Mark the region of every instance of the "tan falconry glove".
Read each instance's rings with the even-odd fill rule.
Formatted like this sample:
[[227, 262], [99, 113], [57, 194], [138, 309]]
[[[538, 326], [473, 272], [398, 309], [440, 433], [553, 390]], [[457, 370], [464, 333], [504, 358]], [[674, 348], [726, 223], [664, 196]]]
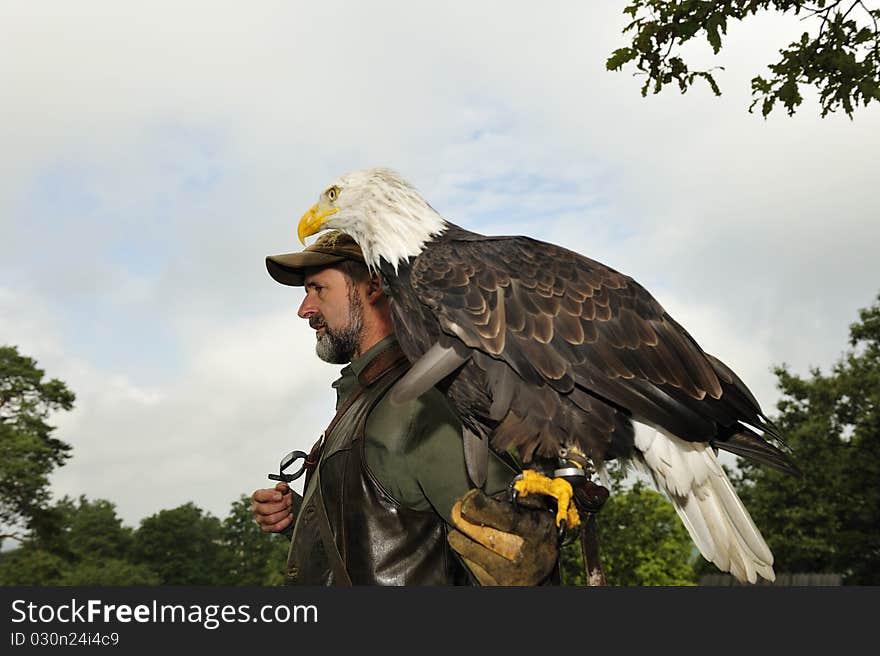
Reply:
[[518, 586], [539, 585], [549, 577], [556, 566], [559, 554], [558, 536], [553, 513], [543, 507], [516, 507], [507, 499], [493, 499], [478, 489], [472, 489], [457, 501], [452, 510], [452, 518], [455, 528], [448, 535], [448, 543], [461, 557], [481, 585]]

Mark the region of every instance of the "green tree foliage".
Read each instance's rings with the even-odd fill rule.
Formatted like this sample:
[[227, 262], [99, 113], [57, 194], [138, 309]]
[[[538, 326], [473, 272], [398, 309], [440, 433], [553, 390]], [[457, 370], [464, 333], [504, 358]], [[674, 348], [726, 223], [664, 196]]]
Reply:
[[202, 511], [191, 502], [170, 510], [164, 510], [144, 519], [136, 533], [132, 553], [133, 561], [147, 566], [159, 576], [160, 583], [164, 585], [228, 585], [232, 583], [232, 558], [223, 543], [223, 528], [219, 519]]
[[850, 118], [860, 102], [866, 107], [871, 100], [880, 101], [880, 10], [860, 1], [825, 0], [631, 0], [623, 11], [633, 18], [623, 31], [632, 33], [632, 41], [629, 46], [615, 50], [606, 62], [607, 69], [615, 71], [634, 61], [638, 73], [647, 76], [641, 90], [643, 97], [651, 90], [656, 94], [667, 84], [676, 83], [683, 94], [698, 79], [703, 79], [717, 96], [721, 94], [711, 70], [692, 70], [680, 55], [681, 46], [692, 39], [705, 38], [717, 56], [722, 46], [722, 37], [731, 21], [742, 21], [762, 11], [789, 13], [810, 20], [814, 33], [804, 32], [800, 39], [780, 50], [781, 58], [768, 66], [771, 76], [752, 78], [753, 100], [749, 112], [759, 105], [765, 118], [779, 101], [791, 116], [802, 102], [800, 85], [817, 87], [823, 116], [842, 108]]
[[0, 554], [0, 585], [57, 585], [63, 575], [65, 568], [69, 566], [65, 559], [42, 548], [34, 542], [26, 540], [16, 549]]
[[148, 567], [117, 558], [110, 559], [81, 561], [70, 568], [65, 568], [57, 585], [68, 586], [117, 586], [140, 585], [158, 585], [160, 581], [158, 576]]
[[224, 543], [230, 553], [231, 563], [229, 574], [232, 584], [239, 585], [281, 585], [284, 581], [284, 569], [290, 540], [282, 534], [266, 534], [255, 524], [251, 510], [251, 496], [243, 495], [231, 505], [230, 513], [223, 522]]
[[49, 474], [69, 457], [70, 445], [52, 436], [54, 428], [46, 422], [51, 412], [72, 409], [75, 397], [62, 381], [56, 379], [44, 380], [44, 372], [33, 359], [19, 354], [16, 346], [0, 346], [0, 525], [13, 528], [20, 527], [38, 515], [43, 500], [50, 498], [47, 491]]
[[[662, 495], [637, 482], [629, 489], [623, 490], [619, 480], [612, 487], [611, 496], [597, 516], [601, 557], [608, 584], [618, 586], [671, 586], [692, 585], [696, 584], [696, 573], [693, 565], [694, 549], [691, 539], [672, 506]], [[562, 559], [563, 581], [567, 584], [584, 585], [583, 561], [580, 544], [578, 540], [563, 548]]]
[[826, 376], [817, 368], [812, 370], [809, 378], [802, 378], [781, 367], [776, 370], [779, 386], [785, 397], [778, 403], [779, 416], [776, 421], [793, 451], [794, 460], [803, 473], [803, 478], [788, 477], [744, 462], [734, 484], [774, 553], [776, 571], [840, 573], [847, 585], [880, 585], [880, 413], [880, 299], [879, 295], [873, 306], [860, 312], [860, 320], [850, 326], [850, 348]]
[[0, 554], [0, 585], [279, 585], [283, 583], [283, 570], [289, 543], [288, 536], [262, 533], [252, 519], [249, 497], [242, 495], [231, 506], [230, 513], [222, 522], [190, 503], [171, 510], [164, 510], [143, 520], [137, 530], [122, 525], [113, 504], [106, 500], [89, 501], [84, 496], [75, 501], [66, 497], [56, 504], [44, 508], [27, 537], [18, 548]]
[[116, 558], [104, 559], [90, 559], [79, 561], [66, 560], [58, 555], [41, 549], [29, 542], [22, 547], [4, 555], [0, 564], [0, 585], [45, 585], [78, 586], [92, 585], [105, 586], [140, 585], [157, 585], [159, 581], [158, 576], [147, 567]]
[[123, 526], [121, 519], [117, 516], [114, 504], [104, 499], [89, 501], [83, 494], [76, 503], [66, 496], [46, 513], [46, 518], [56, 518], [56, 524], [51, 528], [40, 522], [36, 523], [38, 527], [36, 533], [44, 544], [54, 544], [54, 551], [63, 555], [68, 555], [78, 560], [91, 559], [104, 559], [118, 557], [127, 557], [132, 544], [132, 529]]
[[107, 585], [158, 584], [158, 576], [148, 568], [128, 561], [133, 539], [133, 530], [123, 526], [117, 515], [113, 504], [105, 500], [89, 501], [82, 495], [76, 502], [66, 497], [53, 506], [46, 507], [32, 523], [31, 535], [17, 549], [7, 553], [0, 564], [0, 583], [7, 585]]

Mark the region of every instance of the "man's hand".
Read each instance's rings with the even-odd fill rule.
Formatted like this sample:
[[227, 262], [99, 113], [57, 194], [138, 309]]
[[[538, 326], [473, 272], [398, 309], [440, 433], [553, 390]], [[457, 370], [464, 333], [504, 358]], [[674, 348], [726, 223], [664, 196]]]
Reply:
[[292, 522], [291, 505], [294, 494], [286, 483], [280, 482], [273, 488], [255, 490], [252, 496], [252, 511], [256, 522], [264, 532], [280, 532], [287, 528]]
[[448, 543], [462, 558], [481, 585], [524, 586], [538, 585], [547, 579], [556, 565], [559, 553], [557, 532], [553, 513], [543, 508], [517, 508], [509, 501], [490, 498], [478, 489], [472, 489], [456, 502], [452, 510], [452, 519], [456, 529], [448, 535]]

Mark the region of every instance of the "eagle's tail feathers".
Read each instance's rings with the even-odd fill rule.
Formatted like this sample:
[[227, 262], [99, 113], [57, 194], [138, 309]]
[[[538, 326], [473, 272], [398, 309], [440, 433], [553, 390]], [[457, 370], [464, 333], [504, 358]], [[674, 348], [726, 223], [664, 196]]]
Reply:
[[758, 575], [772, 582], [775, 578], [772, 553], [729, 481], [709, 445], [686, 441], [659, 431], [638, 430], [636, 434], [636, 461], [646, 473], [650, 474], [655, 484], [671, 501], [691, 537], [703, 556], [723, 571], [728, 571], [740, 581], [756, 582]]

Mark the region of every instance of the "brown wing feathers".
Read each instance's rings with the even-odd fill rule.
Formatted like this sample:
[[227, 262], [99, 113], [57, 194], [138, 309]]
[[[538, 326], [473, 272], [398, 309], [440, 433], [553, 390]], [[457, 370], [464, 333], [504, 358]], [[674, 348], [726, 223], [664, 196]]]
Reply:
[[[723, 363], [704, 353], [688, 333], [671, 318], [646, 290], [629, 278], [594, 261], [560, 247], [522, 237], [508, 238], [456, 239], [453, 231], [427, 248], [413, 263], [409, 279], [421, 302], [469, 346], [485, 355], [471, 359], [449, 391], [456, 404], [469, 403], [479, 407], [465, 408], [483, 420], [482, 435], [495, 430], [494, 443], [500, 448], [515, 446], [525, 460], [534, 454], [553, 456], [563, 440], [574, 434], [596, 459], [626, 455], [632, 447], [632, 429], [628, 416], [665, 428], [686, 439], [710, 440], [741, 419], [762, 427], [760, 408], [743, 384]], [[480, 384], [495, 391], [475, 404], [473, 392]], [[483, 380], [465, 383], [468, 376]]]

